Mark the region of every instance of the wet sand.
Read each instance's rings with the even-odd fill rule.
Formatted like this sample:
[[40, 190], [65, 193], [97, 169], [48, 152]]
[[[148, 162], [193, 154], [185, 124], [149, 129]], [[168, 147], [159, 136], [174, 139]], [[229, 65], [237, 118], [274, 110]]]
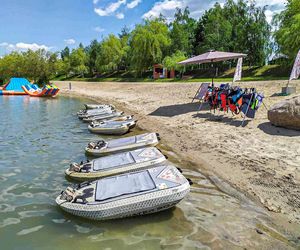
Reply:
[[[199, 83], [110, 83], [72, 82], [72, 91], [68, 90], [70, 82], [54, 82], [60, 87], [63, 94], [93, 98], [96, 101], [103, 101], [115, 104], [119, 109], [135, 115], [139, 122], [139, 126], [143, 129], [159, 132], [164, 141], [178, 156], [193, 165], [199, 167], [199, 171], [209, 177], [222, 190], [231, 192], [232, 188], [239, 191], [255, 202], [260, 203], [273, 213], [282, 213], [287, 221], [300, 223], [300, 132], [272, 126], [267, 119], [267, 112], [265, 108], [261, 107], [254, 120], [246, 120], [245, 126], [241, 127], [242, 116], [233, 116], [229, 113], [218, 112], [212, 113], [205, 107], [201, 112], [197, 112], [200, 103], [191, 103], [192, 98], [199, 87]], [[265, 103], [267, 107], [289, 97], [275, 95], [281, 92], [281, 87], [287, 84], [282, 81], [269, 81], [267, 82], [254, 82], [238, 83], [242, 87], [254, 87], [265, 94]], [[299, 85], [300, 81], [294, 82]]]

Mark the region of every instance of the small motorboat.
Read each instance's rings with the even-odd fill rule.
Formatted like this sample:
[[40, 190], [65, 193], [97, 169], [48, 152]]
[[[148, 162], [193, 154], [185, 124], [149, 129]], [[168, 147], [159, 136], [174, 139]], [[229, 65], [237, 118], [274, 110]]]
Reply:
[[159, 142], [160, 138], [158, 134], [154, 133], [146, 133], [144, 134], [117, 139], [106, 141], [102, 140], [94, 142], [89, 143], [87, 147], [85, 149], [86, 153], [96, 156], [101, 156], [124, 151], [132, 150], [149, 146], [156, 146]]
[[72, 163], [65, 173], [68, 176], [78, 180], [86, 180], [97, 179], [105, 177], [129, 172], [138, 171], [157, 166], [157, 165], [166, 161], [166, 157], [155, 147], [146, 147], [148, 148], [137, 149], [133, 151], [115, 154], [108, 156], [103, 157], [84, 163]]
[[108, 120], [114, 118], [116, 118], [121, 116], [125, 113], [121, 112], [112, 112], [110, 113], [101, 114], [93, 116], [92, 116], [85, 118], [82, 119], [84, 123], [85, 122], [99, 121]]
[[94, 116], [108, 114], [114, 113], [115, 111], [115, 110], [109, 107], [107, 108], [100, 109], [84, 110], [80, 110], [77, 114], [80, 119], [87, 118]]
[[98, 122], [90, 122], [92, 123], [88, 126], [88, 130], [93, 133], [100, 134], [116, 134], [121, 135], [129, 131], [130, 129], [135, 127], [137, 122], [136, 120], [132, 119], [127, 119], [129, 120], [121, 121], [109, 121], [109, 120]]
[[112, 107], [110, 108], [114, 109], [116, 108], [112, 105], [108, 104], [84, 104], [84, 105], [87, 110], [92, 109], [100, 109]]
[[125, 122], [102, 122], [92, 127], [90, 124], [88, 127], [89, 131], [93, 133], [99, 134], [110, 135], [122, 135], [126, 133], [130, 130], [130, 125]]
[[97, 127], [100, 126], [105, 123], [114, 124], [124, 124], [128, 125], [130, 129], [135, 127], [137, 122], [137, 120], [135, 120], [134, 121], [133, 116], [124, 116], [122, 117], [116, 117], [111, 119], [107, 119], [100, 121], [92, 121], [88, 127], [91, 132], [95, 132], [92, 130], [95, 129], [95, 131]]
[[62, 209], [71, 214], [89, 219], [98, 220], [104, 220], [121, 218], [158, 212], [164, 210], [168, 209], [174, 206], [184, 198], [190, 192], [190, 181], [186, 179], [176, 167], [167, 164], [146, 170], [108, 177], [92, 182], [86, 182], [74, 187], [69, 187], [56, 198], [56, 202]]

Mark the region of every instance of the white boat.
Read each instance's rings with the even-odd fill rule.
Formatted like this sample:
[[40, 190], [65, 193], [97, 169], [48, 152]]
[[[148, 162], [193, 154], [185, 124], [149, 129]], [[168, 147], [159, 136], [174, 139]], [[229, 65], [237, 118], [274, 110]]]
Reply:
[[69, 187], [56, 198], [56, 203], [65, 211], [74, 215], [94, 220], [106, 220], [146, 214], [158, 212], [173, 207], [185, 197], [190, 192], [190, 183], [180, 172], [176, 167], [167, 164], [138, 172], [128, 173], [105, 178], [92, 182], [88, 182], [80, 184], [75, 188]]
[[110, 113], [100, 114], [92, 116], [87, 117], [82, 119], [84, 123], [85, 122], [100, 121], [101, 121], [110, 119], [119, 117], [123, 115], [123, 112], [112, 112]]
[[80, 119], [87, 118], [94, 116], [101, 115], [110, 114], [116, 112], [114, 109], [108, 108], [102, 108], [104, 109], [99, 109], [83, 110], [79, 111], [77, 114]]
[[[137, 125], [136, 124], [137, 121], [133, 119], [127, 119], [129, 120], [119, 121], [108, 121], [110, 120], [99, 122], [93, 122], [88, 126], [88, 130], [93, 133], [102, 134], [121, 134], [121, 135], [129, 131], [129, 129], [133, 128]], [[124, 131], [123, 129], [124, 127]]]
[[133, 151], [125, 152], [102, 157], [85, 163], [72, 163], [68, 169], [66, 169], [65, 174], [70, 177], [74, 179], [81, 180], [87, 180], [103, 178], [103, 177], [130, 172], [143, 170], [144, 169], [154, 167], [166, 161], [166, 157], [155, 147], [146, 147], [148, 148], [137, 149]]
[[109, 104], [84, 104], [85, 108], [88, 109], [98, 109], [109, 108], [109, 107], [113, 109], [115, 109], [115, 107], [113, 105]]
[[154, 133], [146, 133], [144, 134], [116, 139], [107, 141], [103, 140], [98, 141], [89, 143], [87, 147], [85, 149], [86, 153], [96, 156], [101, 156], [114, 153], [125, 151], [132, 150], [149, 146], [156, 146], [159, 142], [160, 139], [158, 134]]

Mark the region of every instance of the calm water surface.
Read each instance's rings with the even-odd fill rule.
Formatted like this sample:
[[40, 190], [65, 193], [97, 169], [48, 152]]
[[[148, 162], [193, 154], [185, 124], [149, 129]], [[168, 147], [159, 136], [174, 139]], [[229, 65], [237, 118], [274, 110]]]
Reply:
[[174, 162], [181, 163], [185, 175], [195, 182], [190, 194], [174, 209], [152, 215], [105, 222], [95, 222], [71, 216], [63, 212], [56, 206], [54, 199], [69, 183], [64, 176], [64, 170], [72, 161], [80, 161], [85, 159], [84, 148], [88, 142], [99, 137], [88, 132], [86, 124], [81, 123], [75, 116], [76, 112], [83, 106], [84, 100], [61, 97], [54, 99], [48, 99], [24, 97], [13, 97], [0, 96], [0, 109], [1, 113], [0, 130], [0, 249], [157, 249], [236, 249], [268, 247], [295, 247], [299, 243], [294, 235], [294, 228], [288, 229], [283, 227], [279, 218], [278, 223], [263, 209], [222, 192], [198, 171], [198, 166], [188, 166], [183, 162], [164, 145], [161, 146]]

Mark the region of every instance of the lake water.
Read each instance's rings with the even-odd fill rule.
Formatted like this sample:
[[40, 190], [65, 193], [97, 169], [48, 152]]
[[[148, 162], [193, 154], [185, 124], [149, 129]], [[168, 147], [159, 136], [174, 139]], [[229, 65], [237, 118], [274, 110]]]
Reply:
[[[190, 166], [181, 160], [165, 145], [160, 146], [174, 162], [180, 164], [186, 176], [192, 179], [194, 183], [190, 194], [173, 209], [159, 213], [145, 216], [112, 221], [98, 222], [82, 219], [66, 214], [55, 205], [55, 197], [70, 184], [64, 175], [64, 170], [71, 162], [85, 160], [84, 148], [88, 142], [100, 138], [88, 132], [87, 125], [77, 119], [76, 114], [86, 100], [80, 99], [61, 97], [54, 99], [48, 99], [12, 96], [0, 96], [0, 110], [1, 114], [0, 131], [0, 249], [7, 249], [159, 249], [232, 249], [281, 247], [286, 248], [299, 246], [299, 239], [300, 231], [297, 225], [287, 223], [283, 217], [275, 217], [269, 214], [263, 209], [245, 200], [238, 199], [221, 191], [198, 171], [199, 166]], [[134, 133], [142, 133], [137, 129]]]

